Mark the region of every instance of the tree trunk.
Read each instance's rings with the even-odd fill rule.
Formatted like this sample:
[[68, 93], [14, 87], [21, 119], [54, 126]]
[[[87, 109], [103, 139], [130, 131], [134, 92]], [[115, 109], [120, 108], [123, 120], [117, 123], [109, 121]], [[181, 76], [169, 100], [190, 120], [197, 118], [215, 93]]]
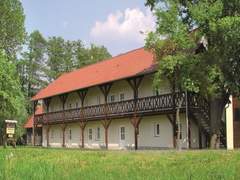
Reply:
[[211, 131], [210, 148], [213, 149], [218, 149], [220, 146], [220, 137], [221, 133], [220, 130], [221, 126], [221, 122], [223, 114], [225, 107], [228, 102], [229, 98], [230, 97], [226, 95], [226, 96], [219, 97], [215, 98], [211, 98], [210, 103], [210, 123]]
[[182, 98], [177, 106], [176, 116], [177, 130], [177, 149], [180, 150], [182, 149], [181, 138], [180, 139], [181, 133], [181, 127], [180, 123], [181, 125], [180, 118], [180, 111], [183, 101], [183, 100]]

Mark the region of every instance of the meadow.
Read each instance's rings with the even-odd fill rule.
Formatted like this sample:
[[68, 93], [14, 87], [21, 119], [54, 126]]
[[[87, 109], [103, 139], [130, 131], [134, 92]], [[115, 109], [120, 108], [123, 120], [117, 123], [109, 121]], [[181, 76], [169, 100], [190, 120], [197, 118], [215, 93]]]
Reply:
[[10, 148], [4, 149], [0, 147], [0, 179], [8, 180], [9, 179], [21, 179], [25, 180], [40, 179], [45, 179], [49, 180], [54, 179], [58, 180], [65, 179], [84, 179], [88, 180], [103, 179], [137, 179], [152, 180], [156, 179], [171, 180], [184, 180], [191, 179], [208, 180], [217, 179], [236, 180], [240, 179], [240, 151], [226, 151], [222, 150], [216, 151], [207, 150], [197, 151], [183, 151], [179, 152], [175, 151], [114, 151], [67, 149], [22, 148], [24, 147], [14, 149]]

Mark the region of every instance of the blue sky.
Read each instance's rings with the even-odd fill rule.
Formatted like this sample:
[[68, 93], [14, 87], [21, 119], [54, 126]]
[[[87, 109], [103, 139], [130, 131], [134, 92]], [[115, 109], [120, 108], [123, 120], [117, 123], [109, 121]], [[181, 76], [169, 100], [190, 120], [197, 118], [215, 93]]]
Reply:
[[121, 0], [117, 1], [113, 0], [93, 0], [89, 1], [71, 0], [22, 0], [23, 5], [26, 17], [26, 29], [29, 33], [35, 30], [39, 30], [45, 37], [54, 36], [62, 36], [64, 39], [75, 40], [79, 39], [84, 41], [88, 46], [91, 42], [97, 44], [106, 46], [112, 55], [116, 55], [135, 48], [138, 48], [144, 45], [144, 35], [138, 32], [141, 31], [148, 32], [154, 28], [154, 18], [151, 12], [144, 5], [145, 0]]

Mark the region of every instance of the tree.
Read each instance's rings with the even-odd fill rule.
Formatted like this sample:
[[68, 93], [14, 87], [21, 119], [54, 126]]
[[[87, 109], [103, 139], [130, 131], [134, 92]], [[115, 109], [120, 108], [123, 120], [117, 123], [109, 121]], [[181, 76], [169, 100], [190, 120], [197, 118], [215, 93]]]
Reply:
[[25, 36], [25, 31], [24, 22], [25, 18], [22, 6], [20, 1], [18, 0], [1, 0], [0, 3], [0, 49], [4, 49], [4, 50], [7, 55], [9, 60], [10, 59], [15, 60], [16, 53], [18, 49], [23, 42], [24, 42]]
[[[23, 53], [23, 58], [17, 62], [17, 65], [19, 73], [23, 91], [24, 92], [26, 93], [26, 97], [30, 103], [30, 98], [38, 91], [47, 85], [47, 80], [45, 76], [46, 67], [45, 63], [46, 59], [46, 47], [47, 43], [46, 41], [39, 31], [34, 31], [29, 35], [27, 43], [27, 51]], [[28, 106], [28, 112], [30, 113], [32, 108]]]
[[[186, 90], [200, 93], [207, 98], [210, 103], [210, 111], [211, 137], [219, 136], [220, 132], [220, 125], [223, 112], [225, 107], [229, 102], [229, 95], [240, 96], [240, 79], [239, 75], [240, 71], [240, 48], [239, 44], [240, 40], [240, 2], [237, 0], [227, 1], [229, 0], [147, 0], [146, 5], [150, 6], [157, 18], [157, 24], [155, 32], [149, 33], [145, 46], [155, 52], [157, 60], [161, 60], [156, 78], [156, 85], [163, 76], [167, 77], [171, 83], [181, 90]], [[216, 146], [220, 142], [213, 142]]]
[[65, 48], [65, 42], [63, 38], [59, 37], [51, 37], [48, 41], [47, 53], [48, 59], [47, 64], [49, 67], [47, 74], [50, 82], [57, 78], [58, 76], [64, 72], [65, 72], [64, 64]]
[[17, 74], [15, 66], [15, 64], [11, 62], [9, 62], [6, 56], [3, 52], [0, 51], [0, 137], [2, 137], [3, 131], [3, 123], [5, 119], [14, 119], [18, 120], [18, 123], [17, 134], [20, 134], [22, 130], [22, 126], [25, 119], [26, 118], [25, 103], [24, 97], [22, 93], [20, 83]]
[[92, 64], [100, 61], [108, 59], [112, 57], [110, 53], [108, 51], [104, 46], [99, 46], [92, 44], [91, 45], [88, 51], [89, 57], [89, 63], [87, 64]]

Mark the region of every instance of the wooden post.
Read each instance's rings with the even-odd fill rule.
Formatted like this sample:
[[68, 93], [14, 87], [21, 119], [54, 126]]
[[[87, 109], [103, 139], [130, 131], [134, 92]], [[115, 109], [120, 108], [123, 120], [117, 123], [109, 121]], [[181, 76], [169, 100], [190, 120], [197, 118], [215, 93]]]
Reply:
[[62, 103], [63, 114], [63, 118], [62, 131], [63, 134], [62, 147], [65, 147], [65, 133], [66, 125], [64, 124], [65, 122], [65, 105], [68, 95], [69, 94], [63, 94], [59, 96], [60, 99]]
[[111, 119], [106, 119], [102, 121], [101, 121], [105, 131], [105, 144], [107, 150], [108, 148], [108, 129], [111, 123]]
[[173, 119], [172, 123], [173, 129], [173, 147], [176, 148], [177, 142], [177, 133], [178, 129], [176, 123], [176, 117], [177, 119], [176, 114], [177, 110], [176, 109], [176, 73], [174, 73], [174, 75], [172, 83], [172, 101], [173, 105], [172, 103]]
[[[47, 98], [43, 100], [44, 103], [46, 107], [46, 113], [49, 113], [49, 107], [51, 102], [51, 98]], [[47, 147], [49, 147], [49, 132], [50, 128], [49, 123], [47, 118], [47, 133], [46, 131], [47, 139]]]
[[131, 122], [134, 128], [134, 135], [135, 149], [136, 151], [138, 148], [138, 139], [139, 129], [139, 125], [141, 121], [141, 118], [139, 117], [133, 117], [131, 120]]
[[47, 123], [46, 133], [47, 137], [47, 147], [51, 146], [50, 145], [49, 140], [49, 135], [50, 127]]
[[138, 138], [139, 130], [139, 126], [141, 119], [142, 118], [137, 117], [137, 105], [138, 93], [139, 87], [142, 81], [144, 76], [138, 76], [140, 77], [136, 77], [127, 79], [127, 81], [132, 89], [133, 90], [134, 104], [134, 114], [132, 120], [131, 118], [131, 122], [134, 127], [134, 132], [135, 150], [139, 149], [138, 148]]
[[65, 140], [65, 136], [66, 124], [62, 124], [62, 130], [63, 136], [62, 143], [62, 147], [66, 147]]
[[84, 132], [86, 125], [87, 122], [86, 121], [84, 117], [84, 101], [88, 91], [88, 89], [85, 89], [78, 91], [78, 94], [81, 101], [81, 112], [80, 117], [81, 115], [80, 120], [81, 137], [82, 138], [81, 141], [81, 147], [84, 148]]
[[109, 93], [112, 86], [112, 83], [107, 83], [109, 84], [100, 85], [99, 87], [104, 96], [104, 101], [105, 105], [104, 108], [105, 114], [105, 118], [102, 122], [102, 124], [105, 130], [105, 144], [107, 150], [108, 148], [108, 129], [110, 125], [111, 121], [112, 120], [108, 118], [108, 112], [109, 110], [107, 104], [107, 98]]
[[202, 149], [202, 134], [200, 126], [199, 129], [199, 149]]
[[36, 114], [36, 110], [38, 102], [39, 101], [34, 101], [33, 104], [33, 126], [32, 124], [33, 131], [32, 129], [33, 137], [33, 143], [34, 147], [36, 142], [34, 141], [36, 140], [35, 137], [35, 123], [36, 125], [35, 120], [35, 114], [36, 116], [35, 112]]

